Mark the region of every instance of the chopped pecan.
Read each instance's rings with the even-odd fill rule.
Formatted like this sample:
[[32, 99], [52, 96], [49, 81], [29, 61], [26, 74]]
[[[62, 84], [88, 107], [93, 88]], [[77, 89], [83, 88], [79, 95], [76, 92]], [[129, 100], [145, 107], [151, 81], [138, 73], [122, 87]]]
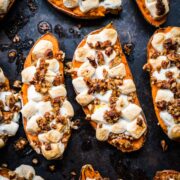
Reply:
[[163, 46], [166, 50], [168, 54], [170, 51], [176, 51], [178, 46], [178, 43], [170, 38], [167, 39], [163, 42]]
[[165, 73], [166, 77], [168, 78], [172, 78], [173, 74], [173, 72], [169, 71]]
[[88, 57], [87, 58], [92, 66], [95, 68], [97, 68], [97, 65], [94, 57], [92, 56]]
[[176, 123], [180, 123], [180, 99], [176, 99], [174, 100], [169, 102], [167, 106], [167, 109], [170, 114], [174, 117], [176, 118], [174, 119], [178, 122]]
[[53, 83], [54, 86], [57, 86], [63, 83], [63, 78], [62, 74], [58, 74], [60, 75], [55, 76]]
[[163, 100], [161, 101], [156, 102], [157, 107], [162, 110], [165, 110], [167, 106], [167, 102]]
[[105, 63], [104, 56], [102, 52], [101, 51], [97, 51], [97, 61], [99, 65], [104, 65]]
[[154, 51], [151, 55], [151, 57], [149, 58], [156, 59], [159, 55], [160, 57], [160, 53], [156, 51]]
[[63, 62], [65, 57], [65, 53], [62, 51], [58, 51], [60, 52], [56, 53], [55, 58], [56, 56], [56, 59], [62, 62]]
[[115, 109], [111, 109], [111, 110], [105, 112], [104, 116], [105, 120], [109, 123], [116, 123], [119, 119], [121, 115], [121, 112], [116, 111]]
[[13, 94], [9, 95], [8, 94], [5, 98], [5, 102], [7, 106], [11, 108], [15, 105], [16, 101], [16, 100]]
[[105, 54], [108, 56], [110, 56], [113, 52], [113, 48], [109, 46], [109, 48], [108, 46], [105, 50]]
[[51, 49], [47, 49], [45, 53], [45, 57], [50, 59], [53, 58], [53, 51]]
[[158, 88], [166, 89], [170, 89], [171, 85], [170, 83], [165, 80], [163, 81], [157, 81], [156, 83]]
[[166, 69], [168, 67], [169, 63], [168, 61], [162, 61], [161, 63], [161, 67], [164, 69]]
[[49, 131], [50, 129], [49, 121], [45, 118], [38, 118], [37, 121], [37, 123], [39, 127], [42, 131]]
[[164, 15], [165, 11], [166, 11], [165, 6], [162, 0], [157, 0], [156, 6], [157, 10], [157, 15], [160, 16]]

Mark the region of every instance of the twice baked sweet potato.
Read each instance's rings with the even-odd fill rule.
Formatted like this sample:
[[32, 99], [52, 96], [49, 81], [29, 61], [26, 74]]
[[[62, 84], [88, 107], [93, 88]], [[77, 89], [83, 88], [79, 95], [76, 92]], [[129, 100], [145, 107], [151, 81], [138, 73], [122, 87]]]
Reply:
[[92, 166], [93, 165], [88, 164], [86, 165], [84, 165], [81, 170], [81, 174], [79, 180], [85, 180], [89, 179], [102, 180], [103, 179], [98, 171], [95, 171]]
[[179, 180], [180, 178], [180, 172], [172, 170], [165, 170], [161, 171], [157, 171], [154, 178], [152, 179], [155, 180], [173, 180], [171, 179], [175, 180]]
[[152, 25], [156, 27], [158, 27], [164, 23], [165, 23], [167, 16], [168, 11], [169, 13], [169, 0], [155, 0], [151, 1], [145, 0], [136, 0], [136, 2], [142, 14], [146, 21], [150, 23]]
[[130, 152], [135, 151], [141, 148], [145, 141], [145, 137], [147, 130], [147, 126], [145, 118], [137, 97], [136, 90], [131, 72], [128, 65], [126, 58], [122, 51], [121, 45], [116, 31], [112, 24], [110, 24], [103, 28], [95, 31], [86, 36], [79, 45], [76, 50], [73, 58], [72, 67], [73, 71], [72, 75], [73, 81], [73, 85], [77, 94], [76, 99], [77, 101], [82, 107], [87, 116], [87, 120], [90, 120], [91, 125], [96, 129], [96, 136], [99, 141], [107, 141], [114, 146], [123, 152]]
[[19, 127], [19, 116], [20, 118], [19, 112], [21, 108], [20, 98], [19, 95], [11, 90], [10, 87], [8, 79], [5, 77], [3, 72], [1, 68], [0, 69], [0, 148], [4, 147], [9, 137], [14, 136], [15, 136], [16, 133]]
[[1, 21], [8, 12], [11, 8], [15, 2], [15, 0], [1, 0], [0, 3], [0, 19]]
[[95, 19], [103, 17], [107, 14], [109, 13], [114, 14], [118, 14], [121, 10], [121, 0], [104, 0], [104, 2], [99, 2], [99, 0], [92, 1], [90, 0], [84, 0], [86, 1], [79, 0], [81, 1], [75, 0], [48, 0], [49, 3], [54, 7], [60, 11], [71, 16], [75, 18], [82, 19]]
[[48, 160], [52, 159], [56, 159], [61, 157], [66, 147], [71, 134], [71, 118], [73, 117], [74, 113], [73, 107], [71, 105], [66, 96], [67, 94], [64, 84], [64, 78], [63, 65], [64, 53], [59, 50], [58, 42], [56, 38], [51, 34], [47, 33], [38, 40], [30, 51], [26, 59], [22, 73], [22, 80], [24, 84], [22, 88], [22, 92], [23, 106], [22, 111], [24, 128], [28, 139], [31, 145], [36, 151], [37, 153], [41, 153]]
[[151, 85], [152, 91], [152, 95], [154, 106], [155, 112], [158, 119], [159, 124], [163, 130], [171, 139], [179, 141], [180, 139], [180, 109], [179, 100], [180, 96], [179, 91], [180, 90], [179, 85], [179, 64], [180, 60], [179, 51], [180, 51], [179, 47], [180, 27], [165, 27], [167, 28], [158, 29], [153, 35], [150, 39], [147, 48], [147, 63], [144, 67], [144, 69], [150, 72]]

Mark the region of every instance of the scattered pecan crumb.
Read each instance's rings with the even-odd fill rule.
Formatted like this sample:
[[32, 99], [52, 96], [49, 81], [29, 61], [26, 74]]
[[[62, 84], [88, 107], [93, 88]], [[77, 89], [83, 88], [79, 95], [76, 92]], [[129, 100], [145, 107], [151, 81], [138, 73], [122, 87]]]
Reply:
[[39, 163], [39, 162], [37, 158], [33, 158], [32, 161], [33, 164], [36, 165]]
[[16, 151], [17, 150], [18, 151], [23, 150], [28, 143], [28, 142], [25, 138], [21, 137], [15, 142], [14, 146]]
[[48, 167], [51, 172], [54, 172], [56, 170], [56, 166], [54, 165], [49, 165]]
[[126, 43], [125, 45], [124, 43], [123, 49], [125, 54], [129, 56], [131, 53], [133, 49], [133, 44], [131, 43]]
[[163, 152], [167, 151], [168, 147], [168, 146], [165, 140], [161, 140], [161, 145]]
[[14, 80], [13, 87], [19, 89], [22, 87], [22, 82], [18, 80], [16, 80], [15, 82]]

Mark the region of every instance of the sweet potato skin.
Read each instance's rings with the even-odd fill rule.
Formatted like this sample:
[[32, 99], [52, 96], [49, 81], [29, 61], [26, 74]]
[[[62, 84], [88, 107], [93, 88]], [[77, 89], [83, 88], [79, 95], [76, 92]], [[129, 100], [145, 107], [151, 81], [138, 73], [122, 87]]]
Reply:
[[[143, 135], [142, 137], [137, 140], [133, 140], [133, 141], [127, 139], [123, 137], [120, 137], [113, 140], [111, 139], [108, 140], [108, 143], [114, 146], [121, 151], [126, 153], [138, 150], [143, 146], [146, 139], [147, 130]], [[125, 56], [122, 50], [121, 44], [120, 43], [120, 39], [118, 38], [116, 45], [119, 47], [120, 53], [122, 56], [122, 63], [124, 63], [127, 75], [126, 74], [126, 78], [130, 78], [133, 79], [133, 77], [132, 75], [129, 67]], [[108, 28], [114, 28], [113, 24], [111, 23], [105, 27], [95, 31], [89, 34], [96, 34], [103, 30], [103, 29]], [[73, 68], [78, 68], [80, 67], [82, 63], [75, 61], [73, 57]], [[79, 48], [83, 46], [85, 44], [87, 36], [81, 41], [77, 48]], [[90, 113], [87, 107], [83, 107], [83, 109], [86, 115]], [[90, 122], [94, 129], [96, 129], [97, 124], [95, 122], [91, 121]], [[135, 104], [140, 105], [139, 101], [136, 94], [135, 103]], [[74, 78], [76, 78], [76, 76], [71, 77]], [[125, 145], [130, 145], [131, 143], [131, 146], [127, 146]]]
[[63, 5], [63, 1], [61, 0], [60, 2], [56, 2], [56, 0], [47, 0], [53, 7], [62, 12], [74, 18], [79, 19], [96, 19], [104, 17], [105, 15], [109, 13], [117, 15], [121, 10], [121, 8], [117, 9], [106, 9], [103, 7], [99, 7], [90, 11], [86, 13], [82, 13], [79, 8], [80, 7], [73, 8], [71, 9], [67, 8]]
[[[158, 120], [159, 125], [160, 125], [164, 132], [165, 133], [167, 134], [167, 127], [164, 122], [161, 118], [160, 116], [160, 112], [156, 105], [155, 100], [158, 89], [157, 86], [151, 83], [149, 84], [151, 84], [151, 90], [152, 96], [154, 107], [155, 112]], [[149, 64], [150, 54], [153, 50], [154, 52], [153, 46], [152, 48], [151, 42], [153, 38], [153, 36], [154, 34], [162, 32], [162, 33], [166, 33], [170, 31], [170, 30], [174, 27], [170, 26], [165, 28], [161, 28], [157, 30], [156, 30], [150, 39], [147, 46], [147, 57], [148, 61], [147, 61]], [[152, 73], [150, 73], [150, 82], [151, 82], [152, 82], [152, 78], [151, 78]], [[180, 137], [179, 139], [175, 139], [178, 141], [180, 141]]]
[[166, 15], [161, 18], [157, 20], [153, 19], [148, 10], [145, 6], [145, 0], [136, 0], [136, 2], [145, 20], [152, 25], [156, 27], [158, 27], [164, 23], [165, 23], [167, 16], [168, 15]]
[[10, 0], [10, 5], [9, 3], [8, 9], [6, 13], [6, 14], [4, 14], [0, 15], [0, 20], [2, 20], [4, 18], [11, 8], [15, 2], [17, 0]]
[[180, 172], [173, 170], [164, 170], [162, 171], [157, 171], [154, 178], [152, 179], [155, 180], [169, 180], [170, 178], [174, 178], [174, 180], [179, 180], [180, 178]]

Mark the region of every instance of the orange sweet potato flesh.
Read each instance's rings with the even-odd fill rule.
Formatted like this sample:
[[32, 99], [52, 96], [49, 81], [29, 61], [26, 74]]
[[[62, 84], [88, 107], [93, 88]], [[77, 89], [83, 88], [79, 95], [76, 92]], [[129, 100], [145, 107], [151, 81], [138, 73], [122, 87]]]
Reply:
[[[109, 138], [108, 143], [114, 146], [118, 149], [122, 151], [123, 152], [130, 152], [138, 150], [142, 147], [144, 143], [146, 138], [145, 137], [147, 132], [145, 132], [139, 139], [135, 140], [129, 140], [125, 138], [117, 138], [115, 139], [115, 143], [111, 140]], [[133, 77], [132, 75], [129, 67], [125, 56], [122, 50], [122, 49], [119, 38], [118, 39], [115, 45], [119, 47], [120, 54], [123, 56], [121, 56], [122, 60], [122, 63], [124, 63], [126, 71], [126, 75], [125, 79], [133, 79]], [[102, 31], [103, 29], [108, 28], [113, 28], [115, 27], [111, 24], [110, 24], [105, 27], [95, 31], [89, 34], [96, 34]], [[83, 64], [80, 62], [78, 62], [73, 59], [73, 68], [78, 68]], [[81, 42], [77, 48], [79, 48], [83, 46], [86, 42], [86, 37], [85, 39], [81, 41]], [[83, 107], [83, 109], [86, 115], [89, 114], [91, 114], [87, 107]], [[90, 122], [94, 129], [96, 129], [97, 123], [90, 121]], [[137, 95], [136, 96], [134, 104], [140, 105]], [[129, 147], [125, 147], [125, 144], [129, 144], [130, 142], [131, 146]], [[74, 75], [72, 78], [76, 78]]]
[[180, 172], [172, 170], [162, 170], [164, 171], [160, 171], [156, 172], [156, 174], [154, 178], [152, 179], [155, 180], [171, 180], [169, 179], [179, 180], [180, 178]]
[[80, 19], [95, 19], [104, 17], [107, 13], [116, 14], [118, 14], [120, 11], [120, 9], [114, 9], [110, 10], [110, 9], [108, 10], [103, 7], [99, 7], [95, 9], [93, 9], [86, 13], [81, 12], [79, 7], [71, 8], [71, 9], [64, 6], [63, 1], [64, 0], [48, 0], [49, 3], [54, 7], [60, 11], [66, 14], [67, 14], [72, 17]]
[[11, 8], [15, 2], [15, 0], [10, 0], [10, 3], [7, 10], [6, 14], [4, 14], [0, 15], [0, 19], [1, 21], [8, 12]]
[[86, 180], [87, 178], [94, 179], [100, 179], [98, 180], [103, 179], [100, 174], [100, 173], [94, 170], [92, 166], [88, 164], [88, 165], [83, 166], [81, 170], [81, 174], [79, 180]]
[[[26, 68], [30, 66], [34, 63], [32, 57], [32, 53], [33, 49], [37, 43], [41, 40], [47, 40], [52, 42], [54, 50], [53, 48], [53, 58], [55, 54], [59, 52], [59, 47], [57, 39], [50, 33], [47, 33], [37, 40], [35, 44], [30, 51], [28, 55], [24, 64], [24, 68]], [[32, 145], [31, 142], [33, 142], [38, 145], [40, 145], [38, 139], [37, 135], [33, 135], [29, 134], [26, 130], [27, 123], [27, 119], [25, 118], [23, 118], [23, 123], [25, 132], [28, 139], [31, 145]], [[28, 102], [27, 95], [28, 85], [26, 84], [25, 83], [22, 87], [22, 97], [23, 105], [24, 105]], [[63, 63], [60, 61], [58, 61], [60, 65], [60, 67], [59, 72], [63, 75], [63, 79], [64, 77], [64, 73], [63, 69], [64, 71]], [[63, 80], [64, 82], [64, 78]]]
[[[161, 118], [160, 116], [160, 112], [156, 105], [155, 100], [157, 93], [157, 92], [159, 89], [157, 86], [151, 83], [152, 95], [154, 107], [155, 111], [159, 124], [165, 133], [167, 134], [167, 127], [164, 122]], [[155, 51], [151, 44], [151, 42], [153, 38], [153, 36], [152, 36], [149, 41], [148, 43], [147, 50], [147, 54], [148, 64], [150, 59], [150, 54]], [[170, 31], [173, 27], [166, 27], [168, 28], [163, 28], [157, 30], [157, 32], [156, 30], [154, 34], [162, 32], [162, 33], [166, 33]], [[152, 76], [152, 72], [150, 76], [151, 78]]]
[[145, 0], [136, 0], [136, 2], [142, 14], [147, 22], [148, 22], [152, 25], [156, 27], [158, 27], [164, 23], [165, 23], [167, 15], [166, 15], [161, 18], [157, 20], [158, 19], [153, 19], [153, 18], [148, 10], [145, 5]]
[[5, 178], [10, 178], [9, 175], [9, 170], [5, 168], [0, 168], [0, 176], [7, 177]]

